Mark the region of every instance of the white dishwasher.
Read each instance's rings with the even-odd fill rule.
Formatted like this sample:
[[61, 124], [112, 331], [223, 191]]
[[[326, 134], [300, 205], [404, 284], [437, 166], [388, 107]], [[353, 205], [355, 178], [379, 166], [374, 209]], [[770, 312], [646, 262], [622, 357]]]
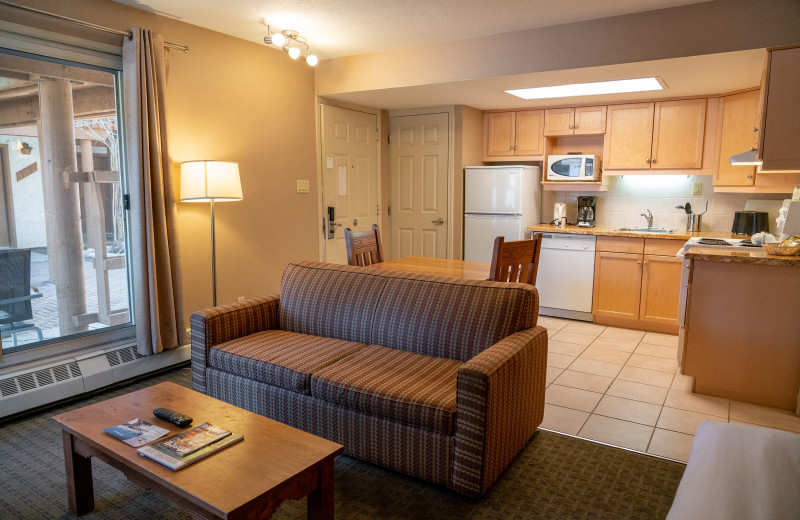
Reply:
[[588, 321], [592, 321], [592, 303], [596, 236], [590, 235], [543, 233], [536, 287], [539, 291], [540, 303], [539, 314]]

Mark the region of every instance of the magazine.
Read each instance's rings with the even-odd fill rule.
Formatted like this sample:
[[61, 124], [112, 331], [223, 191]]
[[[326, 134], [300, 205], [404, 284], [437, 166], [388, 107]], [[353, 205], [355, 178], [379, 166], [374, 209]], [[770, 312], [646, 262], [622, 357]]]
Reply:
[[222, 429], [207, 422], [188, 430], [174, 435], [155, 444], [154, 447], [178, 457], [184, 457], [231, 435], [231, 431]]
[[240, 441], [244, 438], [242, 434], [232, 434], [219, 441], [198, 450], [190, 454], [183, 457], [178, 457], [166, 450], [158, 448], [156, 443], [137, 449], [139, 455], [147, 457], [175, 471], [179, 470], [214, 453]]
[[169, 430], [148, 423], [137, 418], [121, 425], [104, 429], [104, 431], [129, 445], [133, 447], [138, 447], [160, 438], [169, 433]]

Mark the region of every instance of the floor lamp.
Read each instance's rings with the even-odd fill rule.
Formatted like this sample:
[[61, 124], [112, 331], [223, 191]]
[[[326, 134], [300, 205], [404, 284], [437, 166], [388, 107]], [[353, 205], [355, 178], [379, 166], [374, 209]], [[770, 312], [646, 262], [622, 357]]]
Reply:
[[181, 163], [181, 175], [180, 198], [181, 202], [211, 202], [211, 256], [213, 299], [213, 307], [217, 306], [216, 287], [216, 277], [214, 215], [215, 202], [238, 201], [243, 199], [239, 173], [238, 164], [230, 162], [200, 160]]

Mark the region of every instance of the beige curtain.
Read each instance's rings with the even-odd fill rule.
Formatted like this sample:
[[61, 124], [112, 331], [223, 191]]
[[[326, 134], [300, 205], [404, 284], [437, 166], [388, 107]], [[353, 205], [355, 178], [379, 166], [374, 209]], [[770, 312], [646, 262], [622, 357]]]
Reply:
[[130, 187], [132, 249], [132, 269], [134, 288], [134, 302], [138, 350], [141, 355], [155, 354], [185, 343], [180, 273], [180, 259], [177, 239], [174, 191], [169, 170], [170, 160], [167, 145], [165, 107], [166, 83], [164, 47], [162, 37], [147, 30], [132, 28], [133, 38], [125, 38], [123, 45], [123, 88], [125, 115], [126, 160]]

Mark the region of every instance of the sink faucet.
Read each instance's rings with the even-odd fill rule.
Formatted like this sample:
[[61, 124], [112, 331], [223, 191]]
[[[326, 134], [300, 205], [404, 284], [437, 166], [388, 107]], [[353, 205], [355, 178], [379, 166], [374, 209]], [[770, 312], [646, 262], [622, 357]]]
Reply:
[[647, 214], [643, 213], [639, 215], [644, 216], [647, 221], [647, 227], [650, 228], [653, 226], [653, 216], [650, 210], [646, 209]]

